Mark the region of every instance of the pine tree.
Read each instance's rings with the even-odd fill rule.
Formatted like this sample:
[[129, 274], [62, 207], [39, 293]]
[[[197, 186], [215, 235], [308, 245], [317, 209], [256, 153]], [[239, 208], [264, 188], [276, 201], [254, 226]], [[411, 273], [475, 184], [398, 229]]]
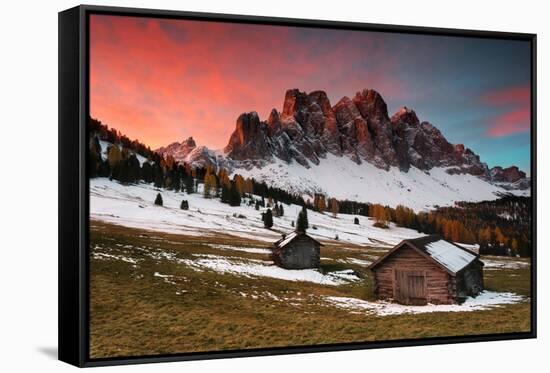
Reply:
[[191, 194], [194, 193], [194, 180], [190, 173], [189, 175], [188, 173], [184, 181], [185, 187], [185, 191], [187, 194]]
[[150, 163], [145, 161], [141, 167], [140, 174], [140, 178], [146, 183], [150, 183], [154, 181], [153, 172], [153, 168], [152, 168]]
[[101, 177], [110, 177], [111, 173], [111, 170], [109, 164], [107, 160], [103, 161], [100, 160], [98, 171], [98, 176]]
[[157, 163], [156, 162], [153, 168], [154, 174], [154, 186], [158, 188], [162, 188], [164, 185], [164, 172], [161, 166]]
[[181, 177], [178, 171], [174, 169], [173, 174], [172, 183], [172, 187], [176, 193], [177, 192], [179, 192], [181, 188], [182, 190], [181, 183]]
[[158, 193], [154, 202], [154, 204], [159, 206], [163, 206], [163, 201], [162, 197], [160, 193]]
[[232, 206], [240, 206], [241, 202], [241, 195], [238, 190], [235, 182], [232, 182], [230, 186], [229, 193], [229, 204]]
[[89, 167], [90, 177], [94, 177], [99, 176], [99, 169], [102, 161], [101, 154], [101, 147], [98, 139], [96, 135], [90, 140], [89, 159]]
[[224, 183], [222, 183], [221, 190], [222, 188], [221, 195], [221, 202], [224, 203], [229, 203], [230, 201], [230, 183], [228, 187], [228, 185]]
[[270, 230], [273, 225], [273, 218], [271, 209], [268, 208], [265, 213], [264, 218], [264, 227]]
[[298, 216], [296, 223], [296, 231], [298, 232], [305, 233], [309, 226], [307, 214], [307, 209], [304, 205]]
[[139, 181], [140, 177], [140, 164], [138, 159], [136, 155], [135, 154], [131, 154], [124, 162], [126, 167], [126, 173], [125, 178], [126, 176], [126, 182], [133, 183], [135, 183]]

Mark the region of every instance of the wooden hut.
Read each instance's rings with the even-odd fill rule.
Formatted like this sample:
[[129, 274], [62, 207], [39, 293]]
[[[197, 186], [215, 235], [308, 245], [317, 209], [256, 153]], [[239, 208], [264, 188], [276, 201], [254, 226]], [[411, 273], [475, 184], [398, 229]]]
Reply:
[[420, 305], [429, 303], [434, 304], [448, 304], [457, 303], [468, 296], [474, 296], [483, 290], [483, 264], [479, 259], [479, 255], [463, 247], [447, 241], [436, 235], [432, 235], [413, 239], [405, 240], [401, 242], [369, 266], [374, 275], [374, 290], [377, 298], [393, 300], [399, 303]]
[[304, 233], [297, 232], [293, 232], [284, 236], [279, 240], [274, 243], [272, 247], [272, 258], [275, 264], [283, 268], [290, 269], [297, 269], [318, 268], [320, 263], [320, 249], [321, 243]]

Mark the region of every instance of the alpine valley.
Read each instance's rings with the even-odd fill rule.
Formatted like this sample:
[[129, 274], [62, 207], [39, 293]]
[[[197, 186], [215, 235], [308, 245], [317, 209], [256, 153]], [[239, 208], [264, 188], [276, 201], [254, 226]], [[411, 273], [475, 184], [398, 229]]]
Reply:
[[160, 148], [155, 151], [165, 157], [173, 157], [175, 161], [197, 167], [224, 168], [231, 174], [264, 181], [269, 185], [309, 198], [319, 193], [339, 199], [381, 204], [391, 206], [404, 205], [417, 211], [430, 210], [439, 206], [450, 206], [459, 201], [472, 202], [497, 199], [506, 195], [530, 196], [530, 178], [515, 166], [490, 168], [470, 149], [461, 144], [451, 144], [437, 127], [426, 121], [420, 121], [414, 110], [403, 107], [390, 117], [385, 101], [377, 91], [368, 88], [357, 92], [353, 98], [344, 97], [332, 106], [325, 91], [302, 92], [296, 88], [286, 91], [282, 111], [273, 108], [267, 120], [261, 120], [255, 111], [241, 114], [236, 121], [236, 127], [224, 149], [214, 150], [196, 144], [193, 137]]

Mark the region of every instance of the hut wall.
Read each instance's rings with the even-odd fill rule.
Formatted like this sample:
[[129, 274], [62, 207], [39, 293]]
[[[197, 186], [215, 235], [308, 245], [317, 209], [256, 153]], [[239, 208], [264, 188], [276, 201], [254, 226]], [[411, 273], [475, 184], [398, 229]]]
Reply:
[[402, 247], [380, 264], [374, 270], [374, 279], [375, 293], [379, 298], [386, 299], [395, 299], [394, 288], [396, 288], [396, 272], [401, 271], [421, 272], [425, 274], [425, 284], [426, 302], [436, 304], [447, 304], [454, 303], [455, 286], [454, 282], [454, 278], [434, 263], [410, 247]]
[[483, 269], [481, 264], [476, 260], [461, 272], [457, 276], [457, 296], [460, 297], [474, 296], [478, 294], [483, 290]]
[[279, 254], [279, 263], [283, 268], [294, 269], [318, 268], [320, 264], [320, 247], [318, 243], [306, 237], [299, 237], [291, 242], [282, 249]]

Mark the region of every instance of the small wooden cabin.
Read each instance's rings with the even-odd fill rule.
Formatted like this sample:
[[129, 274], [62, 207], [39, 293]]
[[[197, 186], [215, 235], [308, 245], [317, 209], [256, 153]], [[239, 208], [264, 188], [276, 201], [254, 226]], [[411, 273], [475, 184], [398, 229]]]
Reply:
[[476, 253], [453, 243], [447, 241], [436, 235], [431, 235], [414, 239], [404, 240], [369, 266], [374, 275], [374, 290], [377, 297], [381, 299], [393, 300], [399, 303], [421, 305], [429, 303], [434, 304], [448, 304], [457, 303], [468, 296], [474, 296], [483, 290], [483, 264]]
[[298, 232], [293, 232], [284, 236], [279, 240], [274, 243], [272, 247], [272, 258], [275, 264], [286, 269], [299, 269], [318, 268], [320, 263], [320, 249], [321, 243], [304, 233]]

